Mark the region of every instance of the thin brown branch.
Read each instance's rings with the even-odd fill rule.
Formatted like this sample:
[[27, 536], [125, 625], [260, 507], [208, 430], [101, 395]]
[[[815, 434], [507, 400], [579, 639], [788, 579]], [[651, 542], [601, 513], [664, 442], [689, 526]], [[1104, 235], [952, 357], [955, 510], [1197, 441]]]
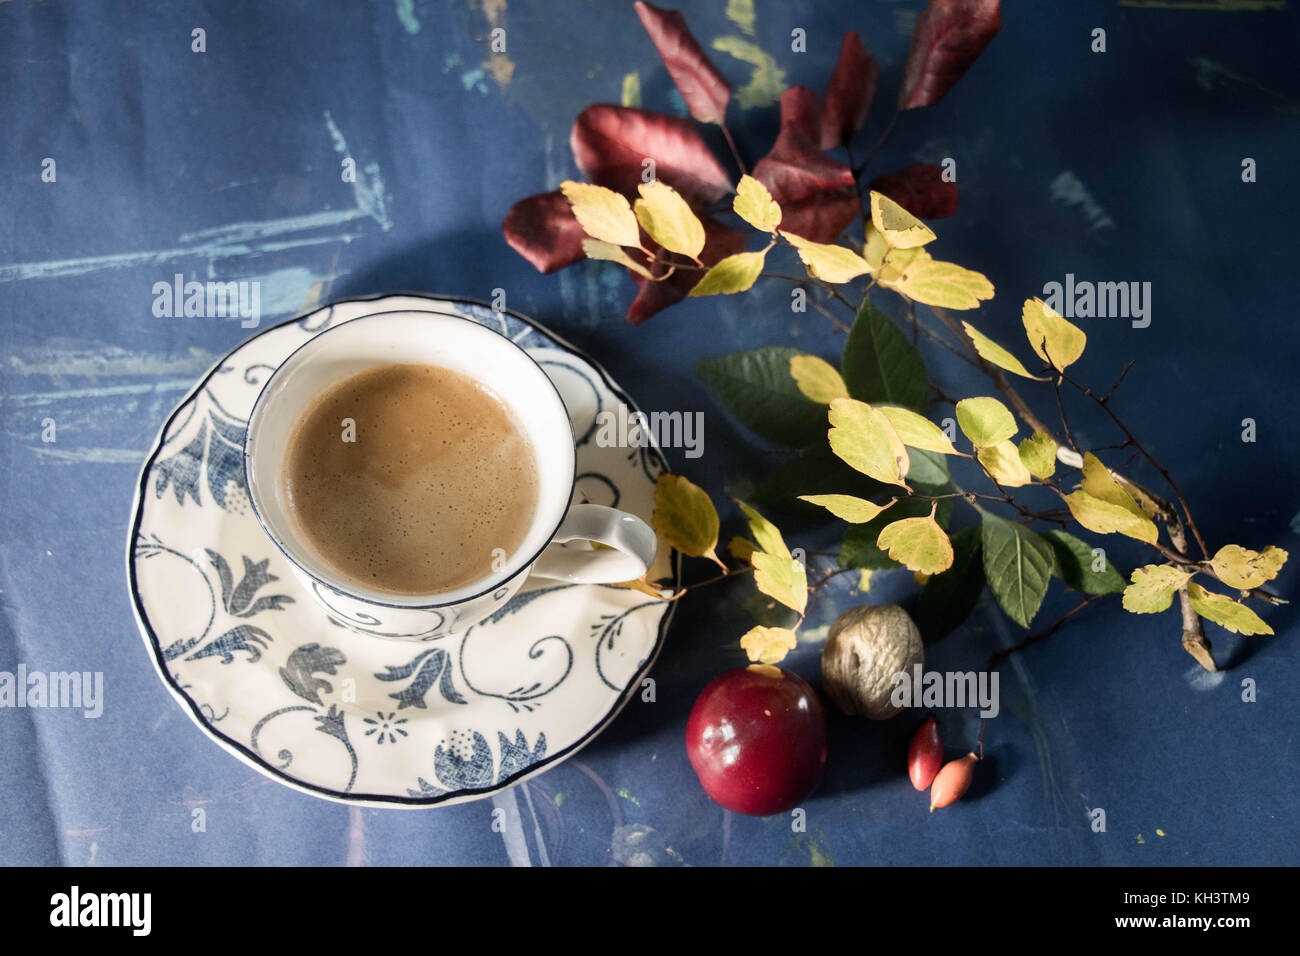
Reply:
[[1056, 619], [1038, 631], [1034, 632], [1012, 646], [1000, 649], [993, 654], [989, 666], [990, 670], [994, 668], [1007, 657], [1048, 637], [1063, 625], [1069, 618], [1100, 598], [1103, 595], [1090, 595], [1079, 604]]
[[1134, 449], [1146, 459], [1164, 479], [1177, 498], [1183, 516], [1204, 558], [1209, 558], [1209, 552], [1195, 522], [1185, 498], [1169, 472], [1161, 466], [1137, 439], [1110, 406], [1109, 395], [1102, 397], [1097, 395], [1088, 387], [1081, 385], [1062, 373], [1064, 380], [1093, 400], [1105, 411], [1112, 421], [1123, 433]]

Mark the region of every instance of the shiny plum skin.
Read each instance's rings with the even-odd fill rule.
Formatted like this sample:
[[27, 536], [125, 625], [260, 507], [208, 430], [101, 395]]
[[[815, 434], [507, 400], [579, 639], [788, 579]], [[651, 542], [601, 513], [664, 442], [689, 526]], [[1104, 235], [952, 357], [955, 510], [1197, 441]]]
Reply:
[[767, 665], [728, 670], [709, 684], [696, 701], [687, 723], [686, 740], [688, 757], [706, 793], [720, 806], [737, 813], [759, 816], [785, 812], [795, 807], [815, 789], [823, 777], [827, 756], [827, 734], [824, 710], [813, 688], [793, 673]]

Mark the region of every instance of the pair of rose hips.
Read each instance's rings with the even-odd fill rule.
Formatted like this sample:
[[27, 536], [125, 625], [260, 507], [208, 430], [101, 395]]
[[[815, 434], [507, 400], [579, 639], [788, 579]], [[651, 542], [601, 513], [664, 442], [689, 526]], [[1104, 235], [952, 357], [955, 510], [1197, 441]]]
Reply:
[[972, 752], [958, 759], [943, 763], [943, 747], [936, 718], [931, 717], [914, 733], [909, 746], [908, 765], [909, 776], [914, 787], [919, 791], [929, 788], [931, 792], [930, 811], [952, 805], [964, 795], [972, 782], [975, 766], [979, 758]]

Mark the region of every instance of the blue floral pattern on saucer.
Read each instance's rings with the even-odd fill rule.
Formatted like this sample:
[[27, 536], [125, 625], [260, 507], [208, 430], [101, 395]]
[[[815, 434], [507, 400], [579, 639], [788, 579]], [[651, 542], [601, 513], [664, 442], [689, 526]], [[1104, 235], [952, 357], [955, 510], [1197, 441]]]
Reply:
[[[575, 500], [616, 506], [650, 520], [655, 480], [666, 466], [658, 450], [603, 447], [594, 442], [596, 415], [631, 402], [593, 361], [523, 316], [467, 300], [401, 295], [342, 302], [263, 332], [238, 347], [205, 377], [168, 420], [141, 474], [127, 556], [128, 576], [141, 632], [161, 678], [205, 733], [245, 762], [296, 789], [338, 801], [381, 806], [431, 807], [495, 793], [569, 756], [600, 732], [637, 690], [663, 643], [673, 605], [621, 587], [536, 582], [481, 624], [418, 647], [366, 637], [344, 626], [305, 592], [251, 513], [242, 463], [243, 429], [261, 386], [282, 360], [320, 330], [375, 312], [406, 309], [457, 314], [493, 328], [527, 349], [559, 387], [579, 441]], [[676, 578], [672, 555], [660, 553], [653, 574]]]

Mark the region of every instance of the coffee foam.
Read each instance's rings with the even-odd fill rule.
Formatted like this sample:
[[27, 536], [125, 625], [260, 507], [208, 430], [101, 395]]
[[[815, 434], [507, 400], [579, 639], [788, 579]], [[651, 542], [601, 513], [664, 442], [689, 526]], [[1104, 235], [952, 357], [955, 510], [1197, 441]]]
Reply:
[[291, 433], [282, 469], [282, 484], [295, 525], [312, 550], [343, 578], [374, 590], [401, 595], [433, 594], [455, 589], [492, 574], [518, 547], [531, 524], [538, 500], [538, 471], [534, 448], [496, 395], [463, 373], [432, 365], [396, 364], [370, 369], [346, 379], [322, 394], [303, 414]]

